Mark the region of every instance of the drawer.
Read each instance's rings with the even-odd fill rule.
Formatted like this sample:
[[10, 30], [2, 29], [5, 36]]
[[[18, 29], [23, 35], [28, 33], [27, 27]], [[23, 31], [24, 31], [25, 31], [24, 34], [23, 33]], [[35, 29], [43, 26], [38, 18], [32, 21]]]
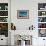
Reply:
[[0, 45], [7, 45], [8, 43], [8, 39], [6, 38], [2, 38], [1, 36], [0, 41]]

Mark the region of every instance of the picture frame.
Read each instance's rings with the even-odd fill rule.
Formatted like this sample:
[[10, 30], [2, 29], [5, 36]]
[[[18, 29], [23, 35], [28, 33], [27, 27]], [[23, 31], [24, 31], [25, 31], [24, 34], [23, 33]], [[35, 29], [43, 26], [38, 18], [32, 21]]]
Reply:
[[17, 10], [17, 19], [29, 19], [29, 10]]
[[0, 23], [0, 35], [5, 35], [5, 37], [8, 37], [8, 23]]
[[39, 29], [39, 34], [38, 32], [39, 36], [40, 37], [46, 37], [46, 29]]
[[0, 17], [0, 22], [8, 22], [8, 17]]

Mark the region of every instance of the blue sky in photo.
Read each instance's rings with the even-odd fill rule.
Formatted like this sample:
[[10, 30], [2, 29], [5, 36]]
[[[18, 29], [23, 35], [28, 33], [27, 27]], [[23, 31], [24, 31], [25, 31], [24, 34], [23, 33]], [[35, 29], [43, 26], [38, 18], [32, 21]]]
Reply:
[[20, 11], [19, 14], [19, 16], [27, 16], [27, 11]]

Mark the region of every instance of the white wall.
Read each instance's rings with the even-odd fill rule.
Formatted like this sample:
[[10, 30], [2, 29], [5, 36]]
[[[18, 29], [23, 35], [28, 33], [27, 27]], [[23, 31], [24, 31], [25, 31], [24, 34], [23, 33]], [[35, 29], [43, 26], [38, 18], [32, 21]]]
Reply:
[[[27, 30], [29, 27], [30, 26], [33, 24], [35, 25], [35, 21], [37, 24], [36, 20], [37, 22], [37, 2], [29, 0], [22, 0], [24, 1], [20, 0], [12, 0], [11, 3], [11, 17], [12, 15], [11, 19], [12, 21], [10, 22], [13, 22], [16, 26], [17, 30]], [[29, 10], [29, 19], [17, 19], [17, 10]], [[32, 4], [33, 4], [33, 5], [32, 6]], [[36, 18], [36, 19], [35, 20], [35, 18]]]
[[[45, 1], [43, 0], [22, 0], [24, 1], [20, 0], [11, 0], [11, 21], [12, 19], [11, 23], [12, 22], [16, 25], [16, 29], [19, 30], [26, 30], [30, 28], [28, 27], [32, 25], [33, 24], [37, 29], [37, 17], [38, 13], [37, 15], [38, 11], [37, 13], [38, 6], [38, 2], [45, 2], [46, 0]], [[29, 19], [17, 19], [17, 10], [29, 10]]]
[[[46, 0], [11, 0], [11, 22], [15, 24], [13, 25], [15, 25], [17, 30], [15, 31], [19, 30], [27, 30], [30, 25], [31, 27], [32, 23], [35, 27], [35, 30], [36, 34], [34, 36], [38, 36], [38, 29], [37, 31], [38, 24], [38, 20], [37, 22], [38, 18], [37, 19], [38, 15], [38, 3], [46, 3]], [[29, 10], [29, 19], [17, 19], [17, 10]], [[36, 46], [41, 46], [37, 44], [39, 43], [43, 43], [43, 41], [41, 39], [43, 38], [38, 38], [37, 41], [34, 37], [33, 40], [33, 45]], [[18, 31], [18, 32], [19, 32], [20, 31]], [[33, 34], [34, 34], [34, 33], [33, 32]], [[38, 37], [36, 37], [36, 38], [37, 38]], [[41, 40], [42, 41], [40, 41], [40, 40]]]
[[[29, 29], [29, 25], [30, 26], [33, 24], [36, 28], [37, 30], [37, 20], [38, 10], [37, 12], [38, 8], [38, 3], [43, 2], [45, 2], [46, 0], [22, 0], [24, 1], [20, 0], [11, 0], [11, 22], [15, 24], [17, 30], [25, 30]], [[29, 10], [29, 19], [17, 19], [17, 10]]]

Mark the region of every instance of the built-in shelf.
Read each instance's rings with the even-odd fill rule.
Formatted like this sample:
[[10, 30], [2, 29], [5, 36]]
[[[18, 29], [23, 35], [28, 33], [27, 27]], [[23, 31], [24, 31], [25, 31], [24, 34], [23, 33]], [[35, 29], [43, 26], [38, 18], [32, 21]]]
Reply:
[[37, 16], [40, 17], [46, 17], [46, 15], [42, 16]]
[[1, 11], [9, 11], [7, 10], [0, 10]]
[[0, 3], [0, 35], [5, 35], [5, 37], [8, 37], [8, 3]]
[[38, 3], [38, 36], [41, 37], [46, 37], [46, 3]]
[[46, 10], [37, 10], [40, 11], [46, 11]]
[[46, 29], [46, 28], [37, 28], [40, 29]]
[[1, 23], [9, 23], [7, 22], [0, 22]]
[[9, 17], [7, 16], [0, 16], [1, 17]]
[[46, 22], [37, 22], [40, 23], [46, 23]]

